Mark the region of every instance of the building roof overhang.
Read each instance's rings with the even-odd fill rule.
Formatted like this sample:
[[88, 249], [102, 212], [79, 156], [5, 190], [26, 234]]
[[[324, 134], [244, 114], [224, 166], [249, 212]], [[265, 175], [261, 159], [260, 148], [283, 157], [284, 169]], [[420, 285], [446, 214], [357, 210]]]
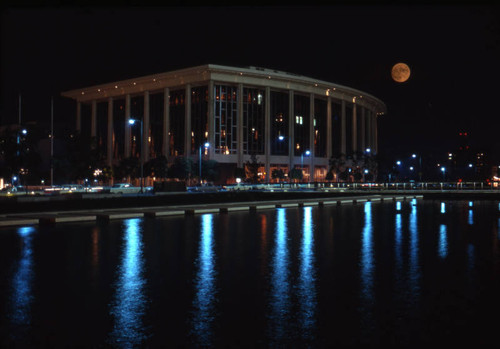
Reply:
[[179, 87], [189, 84], [196, 86], [207, 82], [211, 80], [228, 83], [241, 83], [249, 85], [289, 90], [320, 95], [357, 103], [365, 106], [369, 106], [376, 111], [377, 115], [385, 114], [387, 110], [386, 105], [379, 99], [369, 94], [356, 89], [341, 85], [281, 71], [257, 67], [250, 67], [242, 68], [210, 64], [155, 74], [103, 84], [62, 92], [62, 96], [74, 99], [79, 102], [89, 102], [93, 100], [105, 100], [111, 98], [119, 98], [128, 95], [138, 95], [147, 91], [152, 92]]

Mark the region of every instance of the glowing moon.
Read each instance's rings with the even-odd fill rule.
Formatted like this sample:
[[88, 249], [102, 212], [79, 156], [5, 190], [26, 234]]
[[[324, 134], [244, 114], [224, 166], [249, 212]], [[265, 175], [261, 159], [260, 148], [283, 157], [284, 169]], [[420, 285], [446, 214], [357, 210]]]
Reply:
[[393, 66], [391, 71], [391, 75], [394, 81], [399, 82], [401, 83], [407, 81], [410, 76], [410, 68], [404, 63], [398, 63]]

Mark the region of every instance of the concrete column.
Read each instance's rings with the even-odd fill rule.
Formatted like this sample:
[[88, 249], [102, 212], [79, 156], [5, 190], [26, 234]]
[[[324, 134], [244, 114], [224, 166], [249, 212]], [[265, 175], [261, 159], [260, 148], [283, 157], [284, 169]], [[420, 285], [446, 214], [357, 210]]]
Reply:
[[378, 152], [378, 136], [377, 121], [377, 117], [376, 113], [374, 113], [373, 117], [373, 121], [374, 141], [375, 154], [379, 153]]
[[314, 97], [314, 93], [310, 93], [310, 110], [309, 115], [310, 113], [309, 124], [309, 136], [310, 140], [309, 145], [310, 152], [309, 159], [309, 181], [314, 181], [314, 168], [315, 162], [314, 164], [315, 152], [315, 130], [314, 126], [315, 110]]
[[184, 157], [190, 157], [191, 155], [192, 128], [191, 125], [191, 85], [187, 84], [185, 88], [185, 129], [184, 152]]
[[267, 86], [265, 92], [265, 101], [264, 99], [265, 107], [265, 128], [264, 132], [265, 138], [264, 137], [265, 147], [265, 162], [266, 182], [269, 182], [270, 178], [271, 178], [270, 173], [270, 166], [271, 144], [271, 121], [270, 102], [271, 98], [270, 97], [270, 88], [271, 87]]
[[97, 102], [98, 101], [94, 100], [91, 103], [91, 124], [90, 137], [91, 137], [90, 141], [91, 141], [90, 145], [91, 149], [96, 149], [97, 147], [97, 125], [96, 127], [97, 119]]
[[81, 131], [81, 102], [78, 101], [76, 107], [76, 126], [75, 128], [77, 133], [80, 133]]
[[366, 114], [366, 148], [370, 148], [370, 150], [373, 146], [372, 147], [371, 136], [372, 135], [371, 128], [371, 111], [367, 109]]
[[326, 156], [329, 160], [332, 156], [332, 144], [333, 140], [332, 121], [332, 101], [331, 97], [327, 97], [327, 121], [326, 128], [327, 126], [326, 135], [327, 139], [326, 146]]
[[243, 84], [239, 83], [238, 86], [238, 90], [237, 94], [238, 96], [238, 100], [237, 107], [238, 105], [237, 118], [237, 167], [242, 168], [243, 166]]
[[366, 115], [365, 114], [365, 109], [367, 108], [361, 108], [361, 141], [360, 139], [361, 146], [361, 150], [364, 152], [366, 148], [366, 138], [365, 119]]
[[141, 152], [143, 155], [143, 159], [144, 163], [149, 161], [150, 149], [149, 134], [150, 136], [150, 96], [149, 91], [144, 91], [144, 105], [143, 128], [143, 132], [142, 139], [143, 137], [142, 148]]
[[165, 88], [164, 91], [163, 117], [163, 133], [162, 131], [163, 136], [162, 151], [162, 155], [164, 155], [168, 159], [170, 155], [169, 148], [169, 143], [170, 139], [169, 135], [170, 129], [170, 120], [169, 97], [169, 88]]
[[210, 145], [208, 151], [210, 159], [213, 159], [215, 152], [215, 130], [214, 109], [215, 105], [214, 104], [215, 97], [214, 92], [214, 81], [210, 79], [208, 86], [208, 141]]
[[111, 167], [113, 162], [113, 100], [110, 96], [110, 98], [108, 98], [108, 103], [107, 134], [107, 165]]
[[129, 123], [131, 111], [131, 97], [128, 93], [125, 97], [125, 126], [124, 131], [125, 129], [124, 146], [124, 158], [129, 158], [131, 155], [131, 127]]
[[355, 100], [353, 104], [352, 123], [352, 149], [354, 155], [358, 149], [357, 148], [357, 107], [355, 102]]
[[289, 130], [288, 134], [289, 138], [289, 170], [291, 170], [294, 166], [294, 152], [295, 148], [294, 131], [295, 118], [294, 105], [294, 91], [290, 89], [289, 94]]
[[346, 104], [345, 100], [342, 99], [341, 104], [341, 148], [340, 150], [342, 154], [347, 155], [346, 152]]
[[92, 100], [91, 109], [91, 138], [95, 138], [96, 136], [96, 130], [97, 106], [97, 102], [96, 100]]

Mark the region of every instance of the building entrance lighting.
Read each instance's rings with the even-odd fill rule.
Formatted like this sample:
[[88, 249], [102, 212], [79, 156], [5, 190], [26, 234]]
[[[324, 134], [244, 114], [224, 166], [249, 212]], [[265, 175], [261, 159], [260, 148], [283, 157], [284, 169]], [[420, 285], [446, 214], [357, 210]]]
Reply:
[[202, 145], [200, 145], [199, 150], [199, 172], [200, 184], [202, 180], [202, 148], [204, 147], [205, 149], [209, 148], [210, 144], [207, 142]]
[[143, 186], [144, 188], [143, 179], [143, 152], [144, 154], [143, 145], [143, 124], [142, 120], [130, 119], [129, 120], [129, 124], [132, 126], [136, 124], [136, 123], [140, 123], [140, 140], [141, 144], [140, 161], [140, 180], [141, 186], [140, 193], [143, 193]]

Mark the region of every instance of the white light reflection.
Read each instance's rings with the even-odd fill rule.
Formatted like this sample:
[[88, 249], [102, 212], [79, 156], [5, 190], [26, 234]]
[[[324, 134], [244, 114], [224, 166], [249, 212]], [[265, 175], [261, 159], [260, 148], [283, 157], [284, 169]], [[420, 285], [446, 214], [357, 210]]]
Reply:
[[374, 258], [373, 249], [373, 233], [371, 209], [372, 209], [371, 202], [366, 202], [364, 205], [365, 218], [365, 222], [362, 234], [361, 266], [361, 274], [362, 290], [361, 290], [365, 300], [373, 300], [373, 289]]
[[18, 327], [30, 326], [31, 321], [31, 305], [33, 298], [32, 290], [33, 272], [33, 260], [32, 241], [34, 229], [33, 227], [22, 227], [18, 229], [18, 234], [22, 240], [22, 249], [20, 258], [12, 280], [12, 284], [11, 305], [12, 305], [11, 314], [12, 323]]
[[444, 202], [441, 202], [441, 212], [443, 215], [446, 211], [445, 204]]
[[111, 313], [114, 317], [114, 326], [111, 335], [112, 342], [123, 348], [130, 348], [139, 346], [145, 338], [144, 328], [142, 320], [145, 310], [145, 305], [146, 301], [144, 293], [145, 281], [143, 277], [143, 269], [144, 265], [142, 249], [143, 245], [141, 240], [142, 234], [140, 223], [141, 219], [130, 219], [124, 221], [125, 227], [123, 238], [124, 240], [124, 245], [121, 262], [118, 268], [118, 278], [116, 286], [116, 292], [114, 300], [112, 304]]
[[[409, 270], [410, 288], [411, 292], [417, 294], [419, 291], [418, 283], [419, 277], [418, 252], [419, 254], [418, 243], [419, 243], [418, 238], [417, 213], [416, 199], [412, 199], [411, 212], [409, 218], [409, 225], [410, 239], [409, 246], [410, 250], [409, 263]], [[442, 203], [442, 210], [444, 207], [444, 203]]]
[[313, 230], [314, 226], [312, 218], [312, 207], [304, 207], [303, 235], [300, 259], [299, 290], [299, 299], [301, 315], [302, 336], [307, 339], [313, 339], [313, 330], [315, 326], [316, 301], [314, 262], [314, 253], [313, 249], [314, 245], [314, 241]]
[[213, 214], [205, 214], [201, 216], [201, 232], [197, 264], [198, 268], [195, 284], [196, 295], [193, 303], [194, 309], [194, 313], [192, 326], [192, 332], [196, 338], [199, 346], [208, 347], [212, 346], [213, 335], [212, 330], [214, 319], [214, 310], [216, 293], [215, 286], [215, 280], [216, 276], [214, 254], [213, 229]]
[[287, 244], [287, 236], [288, 234], [284, 207], [277, 209], [277, 217], [275, 233], [275, 249], [272, 262], [271, 279], [271, 309], [272, 309], [270, 325], [271, 337], [278, 343], [282, 343], [287, 334], [286, 327], [288, 323], [287, 318], [290, 311], [290, 297], [289, 292], [290, 288], [289, 273], [289, 260]]
[[438, 248], [439, 256], [444, 259], [446, 257], [447, 253], [447, 226], [443, 224], [440, 225], [439, 237], [439, 241]]

